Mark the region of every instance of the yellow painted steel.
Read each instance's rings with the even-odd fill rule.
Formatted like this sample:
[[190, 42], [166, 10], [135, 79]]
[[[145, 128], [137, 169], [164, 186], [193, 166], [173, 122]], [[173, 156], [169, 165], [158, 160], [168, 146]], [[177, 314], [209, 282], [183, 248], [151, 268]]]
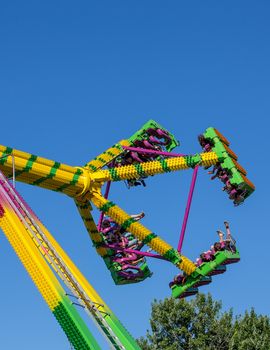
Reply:
[[[0, 146], [0, 168], [6, 176], [12, 175], [12, 155], [15, 162], [16, 175], [16, 179], [27, 183], [56, 191], [62, 192], [72, 197], [74, 197], [79, 211], [83, 219], [90, 236], [94, 243], [98, 243], [102, 241], [102, 237], [99, 233], [93, 220], [89, 207], [84, 207], [85, 203], [90, 200], [99, 208], [103, 205], [105, 200], [100, 194], [99, 189], [105, 181], [115, 181], [138, 178], [143, 174], [143, 176], [149, 176], [162, 173], [187, 169], [193, 164], [189, 164], [189, 157], [175, 157], [160, 161], [151, 161], [142, 163], [135, 165], [121, 166], [107, 170], [99, 170], [104, 164], [123, 152], [122, 146], [130, 144], [127, 140], [123, 140], [103, 153], [84, 167], [74, 167], [44, 158], [35, 156], [31, 154], [3, 146]], [[148, 245], [162, 255], [174, 248], [157, 236], [151, 240]], [[143, 240], [152, 232], [139, 223], [132, 223], [129, 229], [133, 234], [141, 240]], [[217, 155], [213, 152], [206, 152], [198, 155], [200, 160], [199, 165], [204, 166], [210, 166], [215, 164], [219, 161]], [[120, 224], [131, 217], [118, 207], [116, 206], [109, 209], [108, 213], [116, 222]], [[182, 261], [177, 265], [188, 274], [195, 269], [194, 264], [188, 259], [182, 256]], [[98, 246], [97, 251], [102, 256], [106, 255], [107, 249]]]
[[[118, 206], [114, 205], [107, 210], [107, 214], [115, 221], [120, 225], [122, 225], [129, 220], [133, 218], [129, 215], [124, 211], [120, 208]], [[173, 247], [159, 237], [156, 237], [146, 244], [159, 254], [164, 256], [169, 251], [173, 249]], [[146, 238], [153, 233], [148, 229], [138, 222], [134, 222], [128, 227], [128, 231], [130, 232], [140, 240], [142, 241], [146, 239]], [[176, 266], [181, 269], [188, 274], [192, 273], [197, 267], [187, 258], [179, 255], [180, 261]], [[93, 192], [91, 199], [95, 206], [99, 208], [99, 209], [107, 204], [109, 201], [103, 197], [97, 192]]]
[[200, 154], [201, 160], [201, 166], [209, 166], [217, 164], [219, 161], [217, 154], [214, 152], [205, 152]]
[[[52, 259], [53, 254], [44, 243], [41, 248], [32, 238], [29, 232], [25, 227], [20, 220], [9, 207], [8, 203], [4, 208], [5, 210], [4, 215], [0, 219], [0, 226], [19, 258], [51, 310], [53, 311], [58, 305], [65, 293], [52, 271], [41, 255], [45, 256], [49, 255]], [[35, 216], [35, 221], [46, 236], [48, 240], [69, 270], [76, 279], [92, 302], [97, 303], [100, 311], [109, 314], [112, 312], [109, 308], [79, 270], [69, 257], [38, 218]]]
[[[36, 240], [34, 240], [30, 230], [28, 230], [13, 211], [8, 203], [3, 203], [3, 199], [0, 195], [1, 200], [1, 204], [4, 208], [4, 213], [1, 209], [0, 225], [7, 238], [47, 304], [68, 336], [69, 337], [71, 333], [67, 333], [67, 327], [66, 320], [62, 319], [61, 312], [57, 311], [63, 305], [72, 307], [72, 302], [68, 299], [64, 290], [56, 277], [53, 273], [43, 256], [49, 261], [52, 259], [55, 261], [51, 265], [55, 270], [61, 279], [66, 283], [69, 278], [68, 274], [73, 278], [67, 282], [69, 286], [75, 292], [75, 296], [79, 294], [89, 311], [95, 308], [104, 319], [110, 332], [114, 334], [113, 341], [117, 340], [116, 344], [119, 340], [118, 336], [125, 336], [125, 331], [129, 337], [123, 339], [127, 344], [136, 343], [131, 337], [99, 295], [82, 274], [72, 261], [37, 217], [32, 213], [35, 223], [46, 237], [47, 242], [57, 253], [57, 259], [60, 259], [61, 263], [69, 272], [67, 274], [61, 269], [57, 270], [53, 264], [58, 264], [54, 257], [54, 253], [46, 244], [46, 249], [42, 242], [42, 249]], [[84, 332], [84, 326], [80, 331], [87, 341], [91, 335]], [[90, 346], [97, 349], [100, 347], [95, 347], [90, 340]], [[80, 323], [80, 319], [75, 319], [76, 322]], [[71, 318], [77, 315], [70, 314]], [[71, 327], [79, 325], [71, 324]], [[130, 349], [137, 348], [138, 347], [130, 347]], [[66, 309], [67, 313], [69, 313], [69, 309]], [[105, 328], [100, 325], [104, 331]]]
[[95, 290], [92, 286], [83, 275], [70, 258], [67, 254], [58, 243], [47, 229], [38, 219], [37, 222], [39, 226], [46, 236], [64, 263], [75, 278], [84, 291], [92, 302], [97, 303], [100, 311], [106, 313], [110, 314], [111, 311], [104, 301]]
[[[55, 162], [46, 158], [38, 157], [28, 153], [6, 147], [0, 145], [0, 158], [4, 156], [5, 160], [0, 159], [0, 170], [9, 178], [12, 174], [13, 169], [12, 156], [14, 157], [16, 175], [16, 179], [23, 182], [56, 191], [62, 192], [72, 197], [88, 197], [94, 183], [99, 181], [100, 185], [105, 181], [116, 181], [128, 179], [132, 179], [140, 177], [138, 170], [147, 176], [164, 173], [167, 171], [176, 171], [190, 168], [185, 157], [176, 157], [167, 159], [163, 165], [160, 161], [151, 161], [142, 163], [138, 165], [119, 166], [113, 170], [98, 170], [94, 172], [87, 167], [74, 167], [61, 163]], [[217, 156], [214, 152], [200, 153], [202, 167], [216, 164], [219, 161]], [[123, 146], [128, 141], [122, 141]]]
[[[15, 165], [16, 180], [48, 189], [64, 193], [74, 198], [77, 207], [91, 239], [97, 246], [98, 253], [103, 257], [108, 254], [108, 250], [100, 245], [104, 240], [102, 234], [98, 230], [91, 213], [92, 208], [89, 199], [98, 208], [106, 207], [105, 211], [115, 222], [124, 227], [141, 241], [148, 245], [155, 251], [172, 262], [189, 276], [196, 268], [195, 264], [186, 257], [180, 254], [169, 244], [154, 234], [139, 222], [135, 221], [126, 212], [103, 197], [100, 190], [105, 181], [115, 181], [132, 179], [175, 171], [188, 169], [196, 164], [203, 166], [210, 166], [216, 164], [219, 160], [214, 152], [201, 153], [192, 159], [192, 156], [176, 157], [140, 163], [135, 165], [121, 166], [102, 171], [103, 167], [125, 151], [122, 146], [131, 146], [129, 140], [122, 140], [89, 162], [83, 167], [74, 167], [0, 145], [0, 169], [7, 177], [11, 176]], [[9, 204], [5, 203], [7, 207], [0, 221], [0, 226], [51, 310], [56, 308], [64, 295], [64, 290], [48, 265], [46, 260], [62, 279], [68, 283], [73, 290], [78, 292], [85, 304], [89, 305], [89, 300], [98, 306], [98, 311], [114, 319], [113, 315], [108, 307], [65, 252], [42, 223], [34, 216], [35, 221], [38, 225], [37, 230], [32, 224], [30, 219], [24, 218], [30, 226], [36, 237], [27, 229], [16, 215], [9, 208]], [[80, 290], [79, 286], [83, 289], [83, 295]], [[47, 239], [41, 237], [44, 233]], [[41, 233], [37, 231], [40, 227]]]
[[34, 243], [21, 222], [16, 215], [9, 210], [5, 208], [5, 213], [0, 219], [0, 225], [7, 238], [38, 289], [51, 310], [54, 310], [62, 299], [64, 292], [58, 281], [49, 267], [36, 248]]
[[87, 181], [87, 176], [85, 176], [83, 169], [56, 162], [24, 152], [12, 149], [8, 149], [9, 154], [6, 147], [0, 145], [0, 158], [2, 157], [0, 164], [0, 169], [4, 174], [5, 176], [10, 177], [13, 171], [13, 162], [12, 155], [14, 159], [16, 174], [16, 180], [48, 189], [56, 191], [60, 191], [70, 196], [75, 196], [81, 193], [85, 188]]
[[[132, 179], [141, 177], [138, 171], [138, 166], [140, 172], [145, 176], [151, 176], [156, 174], [160, 174], [173, 171], [184, 170], [190, 168], [186, 160], [186, 157], [173, 157], [165, 160], [165, 166], [162, 166], [162, 162], [158, 161], [152, 161], [141, 163], [138, 165], [132, 165], [122, 166], [118, 167], [113, 170], [104, 170], [98, 171], [92, 174], [92, 180], [103, 181], [115, 181]], [[218, 158], [214, 152], [210, 152], [206, 153], [202, 153], [199, 155], [203, 159], [199, 165], [204, 166], [208, 166], [216, 164], [218, 162]]]
[[129, 141], [127, 140], [123, 140], [111, 147], [96, 157], [85, 165], [85, 167], [89, 169], [90, 172], [93, 172], [101, 168], [105, 165], [112, 161], [115, 158], [121, 154], [125, 150], [121, 147], [123, 146], [127, 146], [127, 147], [131, 145]]
[[178, 268], [179, 268], [184, 271], [187, 275], [189, 275], [196, 270], [196, 265], [186, 257], [182, 255], [181, 256], [181, 262], [177, 264]]
[[[101, 234], [98, 230], [91, 213], [92, 208], [90, 202], [87, 200], [82, 202], [82, 201], [75, 200], [76, 205], [80, 214], [82, 218], [87, 231], [93, 243], [101, 243], [103, 242], [103, 238]], [[96, 248], [97, 251], [100, 256], [106, 256], [108, 250], [105, 248], [100, 246]]]

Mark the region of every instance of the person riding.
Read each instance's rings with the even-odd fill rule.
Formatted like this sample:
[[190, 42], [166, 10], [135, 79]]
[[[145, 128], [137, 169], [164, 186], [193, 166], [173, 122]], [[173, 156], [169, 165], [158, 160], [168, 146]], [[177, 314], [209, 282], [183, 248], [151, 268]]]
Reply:
[[236, 250], [235, 245], [236, 241], [232, 238], [230, 230], [229, 223], [225, 221], [224, 223], [226, 230], [226, 238], [224, 241], [224, 234], [221, 230], [217, 230], [218, 236], [219, 236], [220, 250], [224, 250], [224, 249], [232, 251], [234, 251]]

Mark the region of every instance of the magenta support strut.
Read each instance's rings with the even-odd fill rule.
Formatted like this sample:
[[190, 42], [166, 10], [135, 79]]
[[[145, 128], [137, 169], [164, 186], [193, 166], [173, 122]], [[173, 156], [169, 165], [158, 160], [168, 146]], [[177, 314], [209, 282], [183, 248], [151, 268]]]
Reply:
[[186, 207], [183, 221], [177, 250], [178, 250], [179, 254], [181, 252], [184, 238], [185, 234], [186, 227], [188, 219], [194, 190], [196, 182], [199, 166], [197, 165], [194, 169], [188, 197], [187, 203]]
[[147, 149], [143, 148], [132, 147], [122, 146], [123, 148], [124, 149], [137, 152], [140, 153], [146, 153], [160, 155], [173, 157], [177, 157], [186, 156], [183, 154], [177, 154], [168, 152], [164, 152], [152, 150]]

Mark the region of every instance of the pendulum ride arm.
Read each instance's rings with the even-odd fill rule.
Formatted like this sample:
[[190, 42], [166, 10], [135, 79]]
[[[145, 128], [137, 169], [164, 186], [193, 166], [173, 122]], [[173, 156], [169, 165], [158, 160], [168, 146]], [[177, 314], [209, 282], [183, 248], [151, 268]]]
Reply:
[[[160, 128], [158, 124], [153, 121], [149, 121], [140, 130], [127, 140], [121, 141], [88, 163], [83, 167], [74, 167], [24, 152], [0, 145], [0, 169], [7, 177], [11, 177], [15, 168], [16, 180], [67, 194], [68, 195], [75, 198], [87, 196], [91, 191], [92, 183], [99, 182], [101, 186], [106, 181], [118, 181], [122, 180], [135, 179], [140, 177], [193, 168], [197, 165], [207, 167], [214, 165], [221, 164], [222, 168], [226, 169], [232, 174], [231, 183], [246, 191], [246, 196], [250, 195], [254, 190], [254, 185], [247, 179], [245, 170], [236, 162], [237, 156], [230, 150], [228, 141], [215, 128], [208, 128], [203, 136], [212, 143], [212, 148], [210, 152], [205, 152], [191, 156], [184, 156], [145, 162], [124, 166], [112, 167], [107, 170], [100, 170], [106, 165], [113, 161], [116, 157], [125, 152], [125, 147], [132, 145], [132, 142], [143, 138], [147, 129], [155, 127]], [[174, 148], [178, 144], [173, 135], [169, 133], [173, 142], [168, 148], [169, 151]]]
[[89, 201], [87, 200], [83, 201], [75, 200], [75, 203], [82, 219], [86, 229], [93, 243], [96, 248], [98, 254], [103, 257], [107, 255], [108, 253], [108, 249], [102, 246], [105, 244], [103, 238], [102, 234], [99, 232], [91, 213], [92, 209], [92, 207]]
[[[191, 156], [182, 156], [170, 158], [162, 158], [158, 160], [143, 162], [135, 164], [115, 167], [111, 167], [105, 170], [100, 169], [105, 165], [110, 163], [125, 150], [126, 146], [131, 145], [134, 140], [142, 138], [148, 128], [155, 126], [155, 122], [151, 121], [129, 139], [118, 143], [90, 162], [84, 167], [74, 167], [56, 162], [40, 157], [6, 147], [0, 145], [0, 168], [6, 176], [10, 176], [15, 165], [16, 180], [64, 193], [74, 198], [85, 225], [100, 255], [104, 257], [108, 253], [108, 249], [102, 246], [102, 236], [98, 231], [91, 214], [91, 205], [89, 199], [105, 214], [108, 201], [100, 195], [100, 187], [106, 182], [136, 179], [149, 176], [201, 166], [208, 167], [219, 164], [223, 166], [230, 166], [230, 171], [233, 175], [232, 181], [237, 181], [237, 186], [241, 189], [245, 189], [246, 196], [253, 192], [254, 187], [248, 179], [239, 172], [242, 168], [236, 164], [235, 160], [230, 161], [233, 155], [232, 151], [223, 143], [224, 139], [221, 134], [213, 133], [208, 128], [205, 136], [215, 147], [209, 152], [205, 152]], [[153, 234], [139, 223], [134, 223], [129, 227], [129, 231], [146, 244], [189, 274], [195, 269], [194, 264], [184, 257], [179, 255], [171, 246]], [[115, 205], [106, 212], [121, 226], [127, 220], [131, 220], [129, 216]], [[121, 219], [117, 216], [116, 210], [121, 210], [122, 215]], [[172, 145], [172, 149], [177, 144], [175, 140]]]
[[93, 337], [77, 313], [58, 281], [45, 261], [46, 260], [64, 282], [88, 313], [95, 321], [115, 350], [121, 350], [125, 349], [138, 350], [140, 349], [135, 341], [89, 283], [87, 281], [67, 255], [15, 190], [14, 190], [0, 173], [0, 196], [2, 212], [1, 213], [0, 224], [7, 237], [43, 296], [76, 350], [91, 349], [95, 350], [100, 349]]
[[105, 151], [86, 164], [85, 165], [84, 167], [89, 169], [88, 170], [91, 172], [95, 172], [103, 167], [107, 165], [111, 162], [117, 157], [125, 151], [124, 147], [126, 146], [126, 147], [130, 146], [130, 142], [127, 140], [122, 140]]
[[[162, 127], [153, 121], [149, 121], [140, 130], [127, 140], [121, 141], [104, 152], [83, 167], [74, 167], [0, 145], [0, 170], [5, 176], [0, 173], [0, 225], [11, 244], [72, 344], [76, 350], [96, 350], [100, 349], [98, 345], [72, 304], [52, 270], [53, 269], [96, 322], [115, 350], [139, 350], [140, 348], [59, 245], [23, 200], [9, 184], [4, 177], [11, 177], [15, 172], [16, 180], [66, 194], [74, 199], [87, 230], [99, 254], [103, 257], [110, 253], [110, 248], [105, 246], [103, 237], [99, 232], [92, 218], [90, 201], [103, 213], [108, 215], [117, 223], [130, 232], [141, 241], [148, 245], [165, 259], [171, 262], [186, 273], [189, 277], [185, 288], [196, 286], [203, 276], [207, 275], [213, 267], [208, 271], [208, 265], [199, 270], [190, 260], [183, 256], [176, 250], [113, 203], [101, 195], [101, 188], [105, 182], [138, 179], [149, 176], [201, 166], [208, 167], [215, 165], [220, 166], [225, 169], [230, 177], [230, 182], [245, 200], [254, 190], [254, 185], [245, 177], [246, 172], [236, 161], [238, 157], [229, 149], [227, 140], [215, 128], [208, 128], [203, 136], [211, 145], [210, 150], [192, 156], [179, 156], [171, 158], [166, 158], [129, 165], [113, 167], [114, 160], [129, 149], [142, 143], [150, 129], [158, 130]], [[168, 132], [170, 142], [165, 147], [169, 152], [180, 143]], [[181, 295], [189, 290], [175, 290], [175, 294]], [[240, 260], [236, 257], [228, 257], [234, 261]], [[227, 258], [220, 255], [220, 260]], [[107, 165], [109, 169], [102, 169]]]
[[[142, 128], [131, 136], [129, 139], [121, 141], [111, 147], [104, 152], [99, 155], [85, 165], [84, 167], [88, 168], [90, 172], [95, 172], [105, 166], [112, 162], [113, 160], [124, 152], [125, 152], [126, 148], [132, 147], [135, 140], [143, 140], [145, 136], [146, 131], [151, 128], [158, 129], [163, 129], [162, 126], [157, 123], [153, 120], [149, 120], [148, 122], [144, 124]], [[166, 132], [170, 137], [170, 143], [164, 147], [169, 151], [169, 152], [180, 144], [171, 133], [166, 130]]]
[[196, 266], [187, 258], [180, 254], [170, 245], [155, 234], [145, 227], [139, 222], [135, 220], [119, 207], [112, 202], [104, 198], [101, 194], [97, 192], [93, 192], [91, 199], [95, 206], [110, 217], [125, 229], [132, 233], [136, 237], [145, 244], [147, 245], [162, 256], [167, 260], [171, 262], [184, 271], [189, 275], [196, 269]]
[[197, 165], [204, 166], [209, 166], [214, 165], [218, 162], [218, 158], [214, 152], [205, 153], [197, 154], [193, 156], [184, 156], [145, 162], [138, 164], [122, 166], [116, 168], [112, 168], [107, 170], [102, 170], [95, 173], [91, 176], [93, 180], [98, 182], [105, 181], [118, 181], [131, 179], [138, 178], [144, 176], [149, 176], [187, 169], [193, 168]]
[[84, 172], [82, 168], [70, 166], [31, 154], [0, 145], [0, 169], [8, 179], [13, 174], [12, 161], [12, 156], [14, 160], [16, 180], [22, 182], [29, 184], [64, 193], [72, 197], [74, 197], [82, 192], [86, 185], [87, 178], [83, 174]]
[[218, 162], [218, 158], [214, 152], [204, 153], [200, 155], [178, 157], [156, 161], [145, 162], [138, 165], [133, 165], [121, 166], [107, 170], [102, 170], [92, 173], [88, 169], [79, 167], [73, 167], [62, 163], [56, 162], [24, 152], [0, 145], [0, 169], [6, 177], [11, 177], [13, 172], [12, 164], [12, 155], [14, 158], [16, 180], [66, 194], [72, 197], [79, 197], [86, 196], [91, 190], [92, 183], [97, 182], [101, 185], [106, 181], [117, 181], [136, 178], [140, 176], [144, 176], [159, 174], [191, 168], [197, 165], [206, 166], [214, 165]]
[[[6, 148], [0, 147], [0, 157], [2, 156], [0, 164], [0, 169], [7, 175], [12, 173], [12, 157], [7, 155], [13, 155], [14, 159], [17, 180], [25, 182], [68, 194], [68, 195], [76, 198], [80, 201], [91, 200], [100, 210], [108, 201], [98, 194], [97, 188], [107, 181], [117, 181], [181, 170], [193, 168], [197, 165], [208, 166], [216, 164], [219, 159], [214, 152], [203, 153], [192, 156], [185, 156], [146, 162], [134, 165], [120, 166], [116, 168], [111, 168], [107, 170], [102, 170], [91, 173], [87, 170], [83, 168], [73, 167], [19, 151]], [[182, 269], [189, 275], [195, 268], [194, 264], [186, 258], [180, 255], [167, 243], [157, 237], [149, 241], [152, 233], [139, 223], [135, 223], [129, 227], [130, 232], [154, 250]], [[130, 217], [123, 211], [125, 219], [119, 219], [115, 211], [119, 209], [116, 205], [108, 211], [108, 215], [112, 217], [119, 225]], [[95, 228], [92, 224], [90, 230], [97, 237], [100, 235], [95, 232]]]

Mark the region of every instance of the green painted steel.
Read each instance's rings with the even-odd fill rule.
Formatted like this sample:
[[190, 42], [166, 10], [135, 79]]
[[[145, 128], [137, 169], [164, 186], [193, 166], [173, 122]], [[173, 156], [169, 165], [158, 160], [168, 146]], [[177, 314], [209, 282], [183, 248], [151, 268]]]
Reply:
[[152, 276], [153, 273], [150, 270], [147, 264], [148, 263], [143, 263], [140, 267], [140, 271], [142, 272], [142, 276], [137, 278], [136, 280], [129, 280], [123, 277], [119, 276], [120, 275], [116, 272], [121, 270], [121, 265], [117, 263], [113, 263], [115, 264], [109, 265], [111, 266], [109, 269], [111, 273], [111, 275], [116, 285], [121, 285], [132, 284], [141, 282], [147, 278]]
[[[129, 138], [126, 140], [130, 143], [131, 147], [136, 140], [143, 140], [149, 136], [146, 132], [149, 128], [157, 129], [161, 129], [167, 133], [170, 136], [171, 140], [165, 147], [168, 152], [172, 151], [176, 147], [179, 145], [179, 141], [177, 141], [173, 134], [154, 121], [150, 120], [146, 123], [145, 123], [141, 129], [135, 133]], [[113, 154], [110, 150], [105, 151], [100, 155], [94, 158], [93, 161], [98, 161], [102, 164], [97, 167], [91, 161], [84, 166], [90, 168], [94, 172], [104, 167], [123, 154], [125, 150], [119, 142], [111, 147], [112, 150], [114, 148], [120, 151], [117, 155]], [[120, 180], [117, 174], [117, 168], [109, 169], [113, 180], [116, 181]], [[137, 167], [138, 173], [140, 176], [144, 176], [139, 164]], [[165, 169], [166, 167], [166, 163], [164, 163]], [[105, 157], [106, 155], [106, 159], [104, 159]]]
[[53, 314], [56, 318], [66, 335], [70, 342], [73, 346], [75, 350], [101, 350], [101, 349], [95, 339], [90, 332], [85, 324], [82, 320], [72, 304], [68, 297], [64, 297], [63, 299], [53, 311]]
[[170, 152], [176, 147], [180, 145], [179, 141], [177, 140], [176, 139], [173, 134], [168, 131], [168, 130], [164, 128], [159, 124], [153, 120], [150, 120], [142, 126], [142, 128], [132, 135], [128, 140], [129, 141], [132, 143], [136, 140], [141, 140], [145, 139], [146, 135], [146, 131], [150, 128], [157, 129], [161, 129], [164, 131], [170, 136], [171, 140], [169, 144], [167, 145], [165, 145], [165, 147], [168, 152]]
[[144, 243], [142, 244], [146, 244], [146, 245], [151, 242], [151, 240], [157, 237], [157, 235], [155, 233], [151, 233], [145, 237], [142, 242]]
[[240, 255], [238, 250], [234, 253], [227, 250], [223, 250], [225, 251], [220, 251], [214, 254], [214, 258], [212, 261], [206, 262], [199, 266], [192, 274], [187, 277], [185, 282], [181, 285], [176, 285], [176, 284], [172, 286], [172, 296], [175, 298], [179, 298], [183, 294], [193, 287], [205, 281], [204, 278], [208, 276], [220, 266], [226, 262], [236, 262], [240, 260]]
[[177, 263], [181, 262], [182, 259], [181, 256], [177, 250], [172, 248], [173, 249], [168, 250], [163, 256], [165, 259], [173, 263], [173, 264], [177, 264]]
[[[137, 277], [135, 280], [128, 279], [123, 277], [124, 276], [119, 276], [118, 272], [122, 269], [120, 263], [114, 262], [110, 259], [110, 255], [113, 255], [113, 250], [109, 250], [109, 254], [103, 257], [105, 263], [107, 267], [110, 271], [113, 279], [116, 285], [120, 285], [127, 284], [137, 283], [141, 282], [147, 278], [152, 276], [152, 273], [149, 268], [146, 262], [140, 265], [140, 271], [142, 275]], [[109, 201], [99, 209], [106, 214], [111, 207], [116, 205], [111, 201]], [[121, 226], [122, 229], [127, 230], [132, 223], [137, 222], [132, 218], [128, 218]], [[103, 241], [101, 244], [105, 244], [103, 242], [106, 242], [106, 236], [104, 238], [102, 232], [98, 232], [103, 236]], [[152, 239], [157, 236], [153, 234], [149, 235], [149, 239]], [[130, 240], [132, 240], [136, 237], [130, 234]], [[100, 244], [94, 243], [95, 246], [99, 246]]]
[[237, 157], [232, 150], [228, 147], [229, 143], [214, 127], [208, 127], [203, 135], [207, 140], [209, 140], [212, 145], [211, 151], [215, 152], [217, 155], [222, 169], [226, 170], [230, 176], [230, 183], [234, 186], [246, 192], [244, 195], [245, 199], [252, 194], [255, 189], [254, 185], [244, 176], [246, 175], [245, 171], [240, 164], [237, 163]]

